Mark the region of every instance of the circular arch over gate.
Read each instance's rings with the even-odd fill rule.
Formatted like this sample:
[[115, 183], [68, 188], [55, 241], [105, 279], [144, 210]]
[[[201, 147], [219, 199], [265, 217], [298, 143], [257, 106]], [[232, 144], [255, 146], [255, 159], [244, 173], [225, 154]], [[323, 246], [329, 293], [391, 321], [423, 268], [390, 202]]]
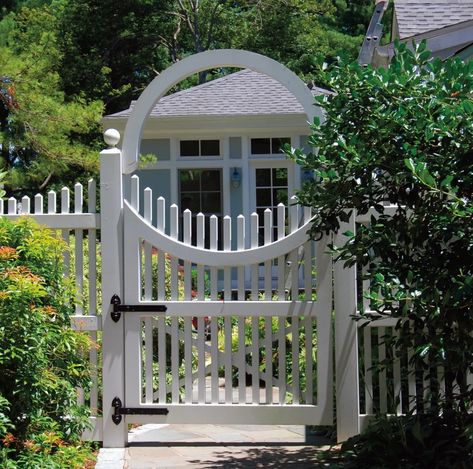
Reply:
[[314, 105], [312, 93], [297, 75], [279, 62], [262, 55], [248, 51], [232, 49], [221, 49], [199, 53], [188, 57], [172, 65], [155, 78], [146, 88], [136, 102], [126, 125], [122, 149], [123, 155], [123, 173], [128, 174], [134, 171], [138, 164], [139, 149], [144, 122], [157, 102], [175, 85], [192, 74], [213, 68], [224, 67], [247, 68], [266, 75], [274, 79], [287, 88], [294, 96], [302, 106], [310, 123], [316, 117], [323, 117], [320, 108]]

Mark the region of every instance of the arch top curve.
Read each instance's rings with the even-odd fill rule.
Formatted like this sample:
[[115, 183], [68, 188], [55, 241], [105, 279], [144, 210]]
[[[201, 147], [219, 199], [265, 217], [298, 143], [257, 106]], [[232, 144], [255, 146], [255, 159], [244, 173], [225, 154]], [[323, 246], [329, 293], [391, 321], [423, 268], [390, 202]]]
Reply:
[[290, 91], [303, 107], [309, 122], [313, 121], [314, 117], [323, 117], [320, 109], [314, 105], [314, 101], [311, 91], [297, 75], [282, 64], [268, 57], [249, 51], [234, 49], [219, 49], [203, 52], [187, 57], [168, 68], [155, 78], [146, 88], [135, 103], [126, 125], [122, 147], [123, 161], [123, 173], [128, 174], [132, 172], [137, 168], [142, 130], [146, 119], [155, 105], [171, 88], [190, 75], [209, 69], [221, 67], [247, 68], [266, 75], [276, 80]]

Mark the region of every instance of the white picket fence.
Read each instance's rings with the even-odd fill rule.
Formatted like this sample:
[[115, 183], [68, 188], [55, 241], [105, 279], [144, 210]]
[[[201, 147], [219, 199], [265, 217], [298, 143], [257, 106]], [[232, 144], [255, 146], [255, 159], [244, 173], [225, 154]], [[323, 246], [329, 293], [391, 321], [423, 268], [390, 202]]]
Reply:
[[[142, 338], [140, 355], [134, 357], [142, 361], [138, 388], [132, 391], [141, 404], [230, 405], [239, 413], [242, 405], [263, 405], [287, 407], [316, 404], [319, 396], [314, 386], [319, 371], [313, 358], [316, 346], [309, 333], [316, 334], [317, 317], [311, 314], [305, 301], [322, 295], [316, 280], [315, 260], [326, 247], [307, 240], [286, 255], [281, 255], [280, 245], [305, 226], [310, 226], [310, 211], [294, 205], [277, 207], [277, 227], [272, 226], [273, 214], [269, 209], [264, 214], [262, 247], [271, 252], [263, 262], [258, 258], [245, 263], [243, 251], [259, 246], [257, 214], [251, 214], [249, 221], [240, 215], [236, 220], [237, 239], [232, 247], [230, 217], [224, 217], [221, 230], [216, 216], [209, 219], [209, 245], [216, 257], [213, 261], [195, 263], [185, 249], [204, 248], [206, 219], [187, 210], [181, 214], [176, 204], [170, 207], [169, 231], [165, 223], [166, 201], [161, 197], [156, 200], [157, 222], [156, 229], [162, 236], [159, 243], [141, 242], [138, 273], [130, 263], [126, 263], [125, 274], [136, 278], [139, 285], [137, 301], [148, 303], [164, 301], [170, 306], [166, 316], [143, 316], [135, 321]], [[428, 407], [431, 398], [432, 370], [412, 369], [412, 349], [403, 350], [400, 356], [389, 343], [389, 338], [398, 332], [395, 328], [398, 319], [388, 317], [368, 323], [354, 322], [348, 313], [356, 301], [367, 312], [370, 308], [369, 301], [356, 291], [356, 267], [344, 270], [337, 263], [334, 267], [335, 291], [335, 311], [346, 311], [335, 315], [335, 350], [337, 377], [337, 419], [340, 439], [360, 431], [375, 414], [402, 414], [421, 406]], [[20, 202], [12, 198], [0, 204], [0, 215], [13, 220], [26, 215], [58, 232], [69, 248], [64, 253], [64, 275], [74, 282], [76, 292], [72, 328], [89, 332], [92, 342], [100, 342], [102, 306], [98, 289], [100, 250], [97, 234], [101, 227], [101, 215], [96, 212], [96, 186], [94, 181], [89, 181], [85, 208], [82, 185], [76, 184], [73, 191], [63, 187], [59, 196], [51, 190], [45, 199], [36, 194], [33, 208], [29, 197], [23, 197]], [[90, 350], [92, 390], [86, 395], [78, 389], [78, 402], [90, 406], [94, 429], [83, 437], [98, 440], [103, 439], [99, 389], [99, 350], [95, 347]], [[132, 177], [131, 201], [124, 209], [136, 218], [139, 208], [139, 180]], [[143, 219], [151, 226], [153, 197], [150, 189], [144, 189]], [[233, 253], [237, 260], [239, 250], [243, 256], [233, 267], [219, 266], [218, 253]], [[259, 314], [248, 318], [248, 308], [255, 303], [259, 303]], [[437, 369], [437, 380], [443, 395], [443, 369]], [[303, 342], [292, 340], [287, 350], [288, 337], [297, 337], [302, 333], [306, 334]], [[278, 360], [267, 360], [263, 367], [257, 358], [274, 355]], [[294, 309], [288, 318], [285, 302], [292, 302]], [[369, 223], [369, 214], [356, 219], [356, 223]], [[354, 217], [343, 229], [356, 230]], [[176, 240], [184, 251], [172, 253]], [[304, 360], [304, 381], [300, 379], [300, 363]], [[192, 223], [196, 224], [196, 239], [191, 237]], [[292, 360], [292, 367], [288, 372], [283, 364]], [[342, 269], [346, 277], [342, 286], [339, 280]], [[224, 367], [223, 386], [218, 370]], [[345, 242], [339, 234], [335, 243]], [[224, 236], [220, 248], [218, 238], [220, 234]], [[361, 290], [368, 291], [370, 286], [365, 283]], [[378, 367], [379, 362], [386, 362], [386, 367]], [[394, 211], [394, 207], [386, 207], [386, 212]], [[192, 305], [184, 312], [182, 305]], [[232, 314], [222, 314], [226, 307]], [[218, 345], [218, 336], [224, 347]]]
[[[34, 204], [32, 208], [30, 198], [26, 196], [19, 201], [12, 197], [5, 201], [0, 201], [0, 214], [11, 220], [24, 216], [31, 216], [40, 224], [45, 225], [56, 231], [63, 240], [67, 248], [64, 252], [64, 276], [73, 282], [75, 293], [74, 315], [71, 322], [72, 327], [78, 330], [87, 331], [93, 344], [98, 344], [100, 325], [100, 290], [98, 283], [100, 257], [97, 253], [100, 245], [97, 240], [97, 234], [100, 229], [100, 214], [96, 213], [96, 184], [94, 180], [90, 180], [87, 189], [87, 207], [84, 203], [83, 186], [79, 183], [75, 184], [73, 191], [65, 187], [60, 191], [60, 196], [54, 191], [48, 191], [46, 201], [40, 193], [34, 197]], [[100, 439], [99, 378], [99, 370], [100, 364], [98, 359], [99, 349], [94, 345], [90, 351], [91, 377], [91, 390], [86, 397], [82, 389], [78, 389], [78, 403], [90, 405], [91, 422], [94, 430], [83, 435], [88, 439]], [[73, 195], [73, 204], [71, 204], [71, 191]]]

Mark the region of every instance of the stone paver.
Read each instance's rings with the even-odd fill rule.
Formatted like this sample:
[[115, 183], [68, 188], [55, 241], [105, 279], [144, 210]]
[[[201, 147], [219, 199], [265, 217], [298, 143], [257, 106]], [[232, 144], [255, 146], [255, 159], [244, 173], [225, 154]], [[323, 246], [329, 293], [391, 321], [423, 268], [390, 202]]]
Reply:
[[126, 449], [125, 462], [125, 469], [217, 469], [272, 468], [303, 469], [327, 466], [317, 461], [317, 454], [330, 448], [327, 440], [320, 440], [318, 446], [308, 446], [305, 442], [305, 432], [303, 426], [217, 425], [150, 425], [135, 428], [130, 434], [130, 447]]

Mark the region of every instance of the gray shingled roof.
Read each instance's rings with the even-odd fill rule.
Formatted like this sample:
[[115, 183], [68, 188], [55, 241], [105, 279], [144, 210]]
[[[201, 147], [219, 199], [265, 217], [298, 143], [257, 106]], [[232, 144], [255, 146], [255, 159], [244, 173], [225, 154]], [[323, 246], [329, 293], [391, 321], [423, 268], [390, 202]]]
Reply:
[[454, 24], [473, 19], [473, 0], [395, 0], [394, 5], [400, 39], [405, 38]]
[[[246, 69], [241, 71], [227, 75], [221, 78], [164, 97], [158, 102], [150, 113], [150, 117], [216, 116], [294, 114], [303, 114], [304, 110], [295, 97], [279, 82], [268, 76], [251, 70]], [[133, 103], [127, 110], [106, 116], [106, 118], [112, 118], [129, 117]], [[326, 91], [315, 87], [311, 90], [314, 95]]]

